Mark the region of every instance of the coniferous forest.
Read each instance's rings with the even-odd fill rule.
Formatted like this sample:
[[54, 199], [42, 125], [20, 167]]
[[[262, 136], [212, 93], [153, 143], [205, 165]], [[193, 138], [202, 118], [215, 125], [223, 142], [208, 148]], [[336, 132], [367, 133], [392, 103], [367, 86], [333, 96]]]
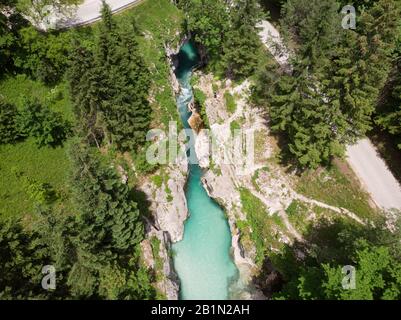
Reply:
[[[252, 278], [246, 297], [253, 300], [252, 291], [262, 292], [264, 299], [295, 300], [401, 300], [401, 207], [382, 206], [353, 165], [348, 162], [348, 147], [369, 138], [390, 177], [399, 184], [401, 180], [401, 0], [359, 0], [352, 3], [356, 11], [355, 27], [346, 29], [342, 24], [346, 0], [146, 0], [115, 14], [113, 4], [102, 0], [99, 19], [81, 25], [43, 29], [40, 25], [50, 13], [43, 14], [49, 5], [67, 15], [70, 8], [84, 2], [67, 0], [54, 1], [0, 0], [0, 300], [49, 299], [72, 300], [145, 300], [168, 299], [172, 293], [166, 283], [176, 283], [176, 298], [180, 298], [180, 274], [174, 271], [175, 252], [173, 248], [191, 215], [187, 190], [193, 171], [178, 169], [177, 163], [155, 164], [145, 160], [150, 142], [162, 143], [165, 139], [146, 141], [150, 129], [168, 130], [170, 120], [182, 125], [176, 99], [184, 91], [175, 77], [180, 48], [190, 43], [200, 58], [191, 76], [193, 114], [199, 113], [200, 128], [209, 129], [216, 138], [220, 133], [255, 127], [255, 154], [258, 162], [247, 177], [232, 177], [239, 173], [234, 164], [230, 169], [211, 160], [201, 171], [203, 187], [225, 213], [226, 227], [231, 236], [237, 236], [242, 259], [252, 261]], [[288, 60], [281, 64], [260, 36], [267, 21], [279, 32]], [[354, 265], [357, 271], [355, 291], [341, 288], [344, 265]], [[43, 290], [41, 283], [46, 264], [57, 269], [57, 286], [52, 290]], [[230, 247], [229, 257], [233, 259], [234, 248]], [[182, 205], [187, 216], [181, 218]]]

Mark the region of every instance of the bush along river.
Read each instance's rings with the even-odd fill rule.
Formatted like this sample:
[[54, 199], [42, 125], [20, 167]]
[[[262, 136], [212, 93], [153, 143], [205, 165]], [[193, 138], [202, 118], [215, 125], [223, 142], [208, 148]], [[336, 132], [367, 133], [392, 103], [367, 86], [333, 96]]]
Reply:
[[[181, 288], [180, 299], [215, 299], [220, 300], [229, 299], [229, 287], [238, 276], [238, 271], [232, 260], [230, 253], [231, 243], [231, 232], [223, 211], [215, 201], [209, 197], [201, 183], [202, 169], [192, 161], [196, 158], [195, 148], [191, 145], [186, 155], [190, 158], [189, 171], [189, 176], [186, 189], [186, 198], [190, 215], [185, 224], [183, 240], [173, 245], [174, 261], [174, 266], [180, 280]], [[193, 97], [190, 81], [193, 68], [200, 62], [195, 46], [190, 41], [182, 46], [178, 55], [178, 66], [175, 72], [182, 90], [176, 100], [184, 128], [189, 128], [188, 120], [191, 115], [188, 105]]]

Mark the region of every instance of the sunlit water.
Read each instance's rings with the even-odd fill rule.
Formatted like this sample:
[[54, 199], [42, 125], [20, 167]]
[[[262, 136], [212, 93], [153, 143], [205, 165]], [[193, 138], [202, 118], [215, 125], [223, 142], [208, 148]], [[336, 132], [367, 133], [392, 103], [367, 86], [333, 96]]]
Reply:
[[[173, 246], [174, 256], [174, 265], [181, 282], [180, 299], [229, 299], [229, 286], [237, 276], [237, 270], [230, 256], [231, 236], [229, 226], [222, 210], [207, 194], [201, 183], [202, 171], [198, 165], [191, 163], [187, 186], [186, 195], [190, 217], [186, 222], [183, 240]], [[182, 88], [181, 93], [177, 98], [177, 104], [185, 129], [189, 126], [187, 121], [190, 115], [188, 104], [192, 98], [192, 90], [190, 84], [190, 80], [193, 67], [197, 64], [198, 58], [195, 47], [190, 43], [186, 43], [181, 49], [179, 55], [179, 65], [176, 74]], [[193, 152], [192, 156], [196, 156]]]

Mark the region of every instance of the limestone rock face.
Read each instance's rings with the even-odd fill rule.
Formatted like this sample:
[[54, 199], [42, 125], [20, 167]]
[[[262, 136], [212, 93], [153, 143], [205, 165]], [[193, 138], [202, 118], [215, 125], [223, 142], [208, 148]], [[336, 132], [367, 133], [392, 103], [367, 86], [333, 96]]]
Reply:
[[185, 154], [179, 157], [176, 162], [165, 169], [162, 176], [167, 177], [160, 187], [156, 186], [150, 179], [146, 180], [139, 188], [147, 195], [153, 220], [149, 219], [146, 222], [146, 238], [142, 244], [142, 251], [144, 259], [148, 267], [155, 268], [155, 259], [158, 257], [153, 257], [152, 249], [149, 242], [152, 237], [156, 237], [160, 240], [159, 257], [163, 263], [162, 272], [164, 276], [157, 283], [157, 288], [165, 295], [168, 300], [177, 300], [179, 295], [179, 280], [174, 270], [173, 262], [169, 253], [171, 244], [182, 240], [184, 231], [184, 223], [188, 216], [188, 212], [185, 194], [185, 186], [187, 178], [188, 168], [187, 160]]
[[[259, 267], [255, 264], [256, 248], [252, 241], [242, 239], [240, 231], [237, 226], [237, 222], [247, 220], [246, 215], [242, 207], [240, 188], [248, 189], [253, 195], [261, 200], [266, 207], [266, 214], [272, 214], [277, 211], [283, 211], [291, 201], [290, 191], [282, 186], [288, 184], [277, 174], [273, 171], [263, 170], [272, 153], [267, 138], [269, 130], [262, 110], [250, 106], [248, 102], [250, 82], [246, 81], [234, 87], [229, 81], [214, 83], [214, 89], [212, 85], [214, 81], [212, 76], [201, 74], [197, 87], [206, 94], [205, 109], [209, 122], [212, 145], [207, 147], [208, 142], [204, 139], [198, 137], [196, 144], [197, 154], [203, 168], [209, 168], [202, 178], [202, 182], [210, 197], [214, 198], [225, 210], [232, 235], [232, 253], [233, 259], [240, 273], [239, 281], [232, 286], [233, 298], [244, 299], [266, 299], [253, 280], [254, 276], [259, 273]], [[241, 150], [237, 153], [234, 145], [230, 146], [233, 137], [233, 121], [245, 134], [249, 132], [253, 137], [254, 143], [251, 149], [244, 154]], [[228, 111], [225, 102], [224, 95], [228, 91], [236, 99], [236, 107], [234, 111]], [[251, 152], [251, 162], [244, 161]], [[205, 159], [211, 154], [209, 164]], [[227, 145], [230, 149], [224, 149]]]
[[210, 159], [211, 153], [209, 139], [209, 135], [207, 130], [201, 130], [196, 136], [195, 145], [195, 149], [197, 157], [199, 162], [199, 166], [202, 168], [208, 168], [210, 164]]
[[[156, 284], [157, 289], [164, 294], [168, 300], [178, 300], [179, 292], [179, 280], [177, 275], [174, 270], [172, 259], [168, 252], [170, 248], [170, 240], [167, 233], [157, 229], [148, 223], [146, 227], [146, 239], [142, 241], [141, 246], [145, 265], [159, 273], [161, 276]], [[160, 242], [160, 246], [158, 252], [159, 256], [154, 258], [150, 241], [151, 237], [156, 237]], [[159, 259], [163, 262], [162, 270], [155, 270], [155, 259]]]
[[153, 182], [149, 181], [142, 186], [142, 190], [146, 193], [151, 204], [151, 210], [154, 215], [155, 222], [160, 229], [168, 233], [172, 242], [174, 243], [182, 240], [184, 231], [184, 223], [188, 216], [187, 204], [184, 190], [187, 178], [187, 165], [186, 163], [179, 165], [172, 165], [162, 174], [168, 178], [167, 181], [162, 183], [161, 187], [157, 187]]

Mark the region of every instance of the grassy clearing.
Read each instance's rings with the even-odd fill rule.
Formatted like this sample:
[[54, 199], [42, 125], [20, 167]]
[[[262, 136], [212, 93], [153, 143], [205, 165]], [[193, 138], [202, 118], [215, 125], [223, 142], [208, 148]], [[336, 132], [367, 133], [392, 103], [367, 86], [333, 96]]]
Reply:
[[60, 195], [56, 203], [61, 206], [69, 207], [68, 197], [69, 191], [67, 184], [68, 173], [70, 168], [69, 161], [66, 156], [65, 149], [60, 147], [56, 148], [38, 148], [32, 139], [12, 145], [0, 145], [0, 200], [0, 218], [13, 217], [20, 217], [31, 214], [35, 207], [35, 202], [29, 197], [20, 180], [14, 173], [17, 170], [23, 172], [25, 176], [32, 178], [41, 183], [48, 183]]
[[[65, 148], [61, 147], [54, 148], [48, 147], [39, 148], [35, 143], [34, 139], [30, 139], [11, 145], [0, 145], [0, 219], [28, 217], [35, 211], [36, 202], [28, 195], [26, 186], [24, 187], [21, 179], [16, 176], [15, 172], [22, 172], [24, 176], [41, 184], [49, 184], [57, 194], [56, 207], [63, 207], [70, 211], [69, 192], [67, 180], [70, 165], [66, 155]], [[36, 99], [45, 104], [55, 111], [61, 113], [66, 120], [73, 122], [73, 116], [67, 84], [64, 82], [52, 88], [48, 87], [41, 83], [33, 80], [24, 75], [15, 75], [17, 76], [4, 78], [0, 83], [0, 90], [1, 98], [10, 103], [14, 104], [20, 109], [23, 105], [25, 99]]]
[[285, 227], [280, 217], [276, 214], [270, 216], [267, 212], [264, 204], [247, 189], [241, 188], [240, 193], [241, 201], [243, 209], [247, 216], [247, 221], [241, 221], [237, 224], [242, 233], [243, 244], [250, 240], [252, 241], [256, 248], [256, 263], [260, 265], [263, 263], [265, 255], [273, 248], [278, 249], [283, 245], [279, 240], [279, 235], [278, 230], [283, 231]]
[[[357, 215], [362, 218], [375, 218], [378, 212], [369, 205], [369, 198], [368, 194], [361, 190], [357, 182], [350, 171], [348, 172], [346, 163], [336, 162], [330, 168], [304, 172], [296, 181], [296, 191], [307, 196], [334, 206], [346, 208]], [[344, 169], [340, 169], [339, 165], [344, 166]]]
[[6, 101], [15, 105], [20, 109], [23, 105], [25, 99], [38, 99], [42, 104], [46, 104], [55, 111], [61, 113], [65, 119], [73, 122], [74, 118], [71, 104], [69, 96], [68, 85], [65, 81], [52, 88], [46, 86], [38, 81], [31, 80], [25, 75], [21, 74], [14, 77], [10, 77], [3, 79], [0, 83], [0, 97]]

